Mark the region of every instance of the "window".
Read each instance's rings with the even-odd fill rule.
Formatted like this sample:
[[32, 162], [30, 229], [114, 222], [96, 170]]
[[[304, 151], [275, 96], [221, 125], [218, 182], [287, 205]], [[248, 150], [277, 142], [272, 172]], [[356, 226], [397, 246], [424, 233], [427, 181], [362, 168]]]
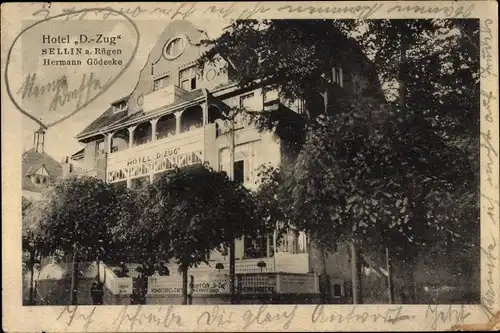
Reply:
[[155, 90], [155, 91], [167, 86], [170, 84], [170, 76], [167, 75], [160, 78], [154, 80], [154, 85], [153, 90]]
[[244, 161], [238, 161], [234, 163], [234, 180], [238, 183], [244, 183], [245, 179], [244, 170]]
[[124, 100], [124, 101], [119, 102], [114, 105], [114, 112], [118, 112], [125, 111], [127, 108], [127, 101]]
[[197, 89], [197, 74], [198, 74], [195, 66], [193, 66], [188, 68], [184, 69], [179, 72], [179, 86], [183, 89], [188, 91]]
[[333, 67], [332, 70], [332, 78], [333, 82], [339, 84], [342, 88], [343, 86], [343, 71], [341, 67]]
[[254, 94], [253, 92], [248, 94], [240, 96], [240, 108], [245, 108], [250, 110], [254, 110], [255, 106], [255, 92]]
[[95, 155], [96, 157], [104, 153], [104, 140], [99, 140], [101, 141], [97, 141], [95, 146], [96, 150], [95, 151]]
[[174, 37], [165, 44], [163, 51], [163, 55], [166, 59], [171, 60], [175, 59], [176, 58], [181, 55], [184, 50], [186, 46], [186, 43], [183, 37]]
[[334, 284], [333, 287], [333, 296], [336, 297], [341, 297], [342, 295], [342, 289], [340, 285], [338, 284]]
[[41, 183], [40, 179], [41, 178], [37, 176], [36, 178], [35, 176], [35, 180], [36, 184], [40, 184]]

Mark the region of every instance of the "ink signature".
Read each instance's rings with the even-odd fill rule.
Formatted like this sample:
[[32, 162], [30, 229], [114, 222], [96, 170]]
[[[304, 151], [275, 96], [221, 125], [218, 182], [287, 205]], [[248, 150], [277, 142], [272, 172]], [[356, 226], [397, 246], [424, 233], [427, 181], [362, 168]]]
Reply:
[[447, 306], [446, 310], [441, 310], [444, 306], [436, 304], [434, 305], [428, 305], [425, 317], [427, 318], [431, 317], [432, 321], [431, 328], [434, 330], [438, 328], [438, 323], [446, 324], [453, 323], [453, 325], [458, 325], [463, 324], [466, 318], [470, 316], [471, 313], [465, 311], [465, 305], [460, 305], [458, 309], [452, 305]]
[[37, 81], [36, 73], [29, 73], [26, 77], [23, 83], [16, 93], [23, 99], [33, 98], [38, 99], [47, 95], [52, 98], [49, 107], [48, 111], [56, 111], [59, 107], [63, 107], [68, 103], [76, 102], [76, 109], [81, 108], [86, 106], [94, 98], [96, 94], [107, 88], [112, 79], [110, 77], [104, 85], [101, 85], [100, 81], [94, 77], [94, 73], [87, 74], [83, 74], [79, 87], [75, 89], [70, 89], [67, 76], [63, 74], [57, 79], [45, 84], [39, 84]]

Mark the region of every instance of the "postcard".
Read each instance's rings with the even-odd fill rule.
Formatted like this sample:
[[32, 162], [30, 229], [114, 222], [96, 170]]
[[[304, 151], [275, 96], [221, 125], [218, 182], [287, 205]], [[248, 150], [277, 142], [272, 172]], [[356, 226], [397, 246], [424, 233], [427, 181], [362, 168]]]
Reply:
[[2, 159], [3, 329], [8, 332], [237, 331], [387, 331], [499, 330], [500, 326], [500, 269], [498, 69], [498, 4], [493, 1], [388, 1], [278, 2], [10, 3], [2, 4]]

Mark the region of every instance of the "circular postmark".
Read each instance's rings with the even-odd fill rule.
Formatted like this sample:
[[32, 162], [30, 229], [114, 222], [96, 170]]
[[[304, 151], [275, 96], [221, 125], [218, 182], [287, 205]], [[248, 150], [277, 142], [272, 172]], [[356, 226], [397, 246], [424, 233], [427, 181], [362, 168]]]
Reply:
[[[127, 32], [133, 31], [135, 43], [131, 51], [126, 59], [119, 58], [125, 56], [117, 44], [123, 37], [117, 34], [112, 36], [104, 32], [91, 35], [85, 32], [92, 29], [81, 29], [87, 23], [92, 24], [91, 28], [96, 29], [95, 21], [78, 21], [78, 26], [81, 32], [78, 36], [71, 36], [69, 32], [55, 31], [50, 27], [58, 22], [64, 22], [66, 28], [69, 22], [60, 21], [55, 19], [68, 16], [67, 12], [40, 20], [23, 29], [15, 38], [8, 50], [5, 68], [4, 79], [7, 93], [13, 104], [20, 112], [46, 129], [67, 119], [82, 110], [108, 90], [123, 74], [130, 66], [137, 52], [139, 46], [140, 36], [138, 26], [123, 12], [108, 8], [89, 8], [75, 11], [71, 14], [102, 11], [111, 12], [124, 17], [125, 21], [116, 21], [129, 26]], [[40, 33], [38, 40], [41, 46], [39, 53], [35, 54], [31, 48], [19, 55], [13, 53], [14, 48], [20, 44], [22, 49], [21, 37]], [[18, 87], [12, 87], [11, 79], [18, 76], [19, 72], [23, 73], [22, 84]], [[13, 56], [21, 61], [20, 67], [12, 70], [11, 61]], [[51, 122], [42, 122], [40, 114], [50, 113]], [[43, 34], [44, 23], [48, 32]], [[86, 72], [80, 74], [81, 69]], [[28, 66], [27, 61], [32, 61]]]

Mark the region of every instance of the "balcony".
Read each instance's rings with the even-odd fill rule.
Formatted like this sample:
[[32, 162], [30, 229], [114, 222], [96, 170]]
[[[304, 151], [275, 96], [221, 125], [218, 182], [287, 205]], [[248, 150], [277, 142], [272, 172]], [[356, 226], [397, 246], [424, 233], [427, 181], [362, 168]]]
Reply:
[[215, 124], [210, 124], [203, 127], [193, 128], [185, 132], [175, 135], [167, 136], [163, 138], [138, 145], [110, 154], [107, 161], [107, 182], [116, 182], [131, 178], [147, 176], [165, 171], [173, 168], [177, 166], [180, 167], [204, 162], [205, 143], [215, 140]]

